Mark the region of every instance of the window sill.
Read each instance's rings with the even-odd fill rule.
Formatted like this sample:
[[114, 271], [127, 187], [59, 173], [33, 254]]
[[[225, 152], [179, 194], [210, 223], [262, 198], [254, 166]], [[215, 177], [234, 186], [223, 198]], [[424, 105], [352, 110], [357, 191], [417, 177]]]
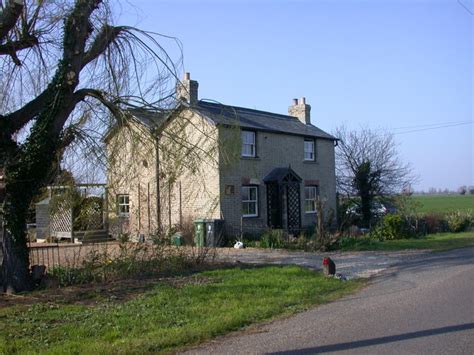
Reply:
[[241, 156], [241, 159], [244, 160], [260, 160], [260, 157], [256, 156], [255, 157], [245, 156]]
[[314, 164], [318, 165], [320, 163], [316, 160], [303, 160], [303, 163], [306, 164]]
[[242, 215], [242, 218], [245, 219], [252, 219], [259, 218], [259, 216], [257, 215]]
[[304, 215], [312, 215], [317, 214], [317, 211], [310, 211], [306, 212], [307, 211], [303, 212], [306, 214]]

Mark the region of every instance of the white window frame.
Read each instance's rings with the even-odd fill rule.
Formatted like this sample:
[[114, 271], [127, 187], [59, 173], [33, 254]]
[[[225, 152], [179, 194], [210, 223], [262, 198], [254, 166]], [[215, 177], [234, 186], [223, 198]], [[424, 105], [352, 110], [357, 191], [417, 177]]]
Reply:
[[[258, 186], [254, 185], [243, 185], [241, 188], [241, 195], [242, 201], [241, 199], [242, 213], [242, 217], [258, 217]], [[247, 213], [247, 214], [243, 212], [243, 205], [244, 203], [255, 204], [255, 212], [254, 214], [250, 213]], [[248, 195], [249, 199], [245, 199], [245, 201], [242, 197], [244, 188], [249, 190]], [[251, 199], [251, 195], [250, 190], [255, 190], [255, 200]]]
[[[241, 133], [241, 145], [242, 143], [241, 150], [241, 156], [244, 157], [256, 157], [256, 132], [254, 131], [246, 130], [242, 130]], [[250, 154], [246, 153], [244, 153], [244, 147], [249, 145], [250, 149]], [[251, 141], [247, 142], [246, 143], [245, 137], [246, 135], [250, 135], [247, 137], [252, 137]]]
[[[129, 217], [130, 213], [130, 198], [129, 194], [118, 194], [117, 197], [117, 205], [118, 215], [124, 217]], [[121, 209], [124, 208], [124, 210]]]
[[[309, 214], [312, 213], [316, 213], [316, 199], [319, 195], [319, 186], [315, 185], [309, 185], [304, 187], [304, 209], [305, 213]], [[311, 203], [312, 207], [312, 209], [307, 210], [307, 202]], [[314, 193], [309, 193], [309, 198], [307, 198], [307, 191], [314, 191]], [[313, 198], [312, 194], [313, 195], [315, 196]]]
[[[315, 140], [306, 138], [305, 140], [304, 138], [304, 160], [307, 161], [315, 161]], [[311, 143], [311, 149], [307, 149], [307, 143]]]

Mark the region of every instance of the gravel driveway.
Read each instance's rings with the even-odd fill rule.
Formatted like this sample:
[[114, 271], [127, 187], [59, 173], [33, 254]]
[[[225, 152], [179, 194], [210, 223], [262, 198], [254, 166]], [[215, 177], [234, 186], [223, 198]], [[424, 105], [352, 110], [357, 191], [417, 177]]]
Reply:
[[430, 252], [427, 250], [410, 250], [391, 252], [372, 251], [358, 252], [333, 252], [327, 253], [297, 252], [278, 249], [263, 249], [249, 248], [243, 249], [225, 248], [217, 249], [216, 259], [220, 261], [248, 263], [251, 264], [275, 264], [282, 265], [293, 264], [308, 267], [317, 270], [322, 268], [322, 259], [329, 256], [336, 264], [336, 272], [342, 274], [348, 278], [367, 278], [377, 274], [390, 267], [395, 265], [402, 264], [420, 256]]

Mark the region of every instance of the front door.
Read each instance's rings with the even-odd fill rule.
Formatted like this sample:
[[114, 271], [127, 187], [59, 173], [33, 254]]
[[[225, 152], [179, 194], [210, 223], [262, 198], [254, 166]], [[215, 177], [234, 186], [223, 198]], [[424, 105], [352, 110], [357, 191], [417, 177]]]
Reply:
[[268, 227], [275, 229], [280, 229], [284, 228], [291, 232], [297, 232], [301, 227], [300, 193], [300, 188], [299, 183], [293, 183], [281, 185], [277, 183], [266, 183], [267, 195], [267, 203]]
[[267, 223], [268, 227], [275, 229], [279, 229], [283, 228], [282, 217], [282, 201], [281, 190], [279, 184], [274, 182], [266, 184], [267, 196]]

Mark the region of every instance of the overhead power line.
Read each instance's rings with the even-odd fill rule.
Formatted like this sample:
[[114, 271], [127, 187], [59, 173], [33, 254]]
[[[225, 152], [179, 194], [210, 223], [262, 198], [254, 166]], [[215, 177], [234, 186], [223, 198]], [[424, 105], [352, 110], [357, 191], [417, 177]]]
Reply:
[[[439, 124], [414, 126], [402, 128], [395, 128], [391, 129], [394, 130], [401, 129], [402, 131], [397, 132], [393, 132], [394, 135], [406, 134], [407, 133], [421, 132], [423, 131], [439, 129], [453, 127], [465, 125], [472, 125], [474, 121], [466, 121], [462, 122], [450, 123]], [[409, 129], [412, 128], [414, 129]]]

